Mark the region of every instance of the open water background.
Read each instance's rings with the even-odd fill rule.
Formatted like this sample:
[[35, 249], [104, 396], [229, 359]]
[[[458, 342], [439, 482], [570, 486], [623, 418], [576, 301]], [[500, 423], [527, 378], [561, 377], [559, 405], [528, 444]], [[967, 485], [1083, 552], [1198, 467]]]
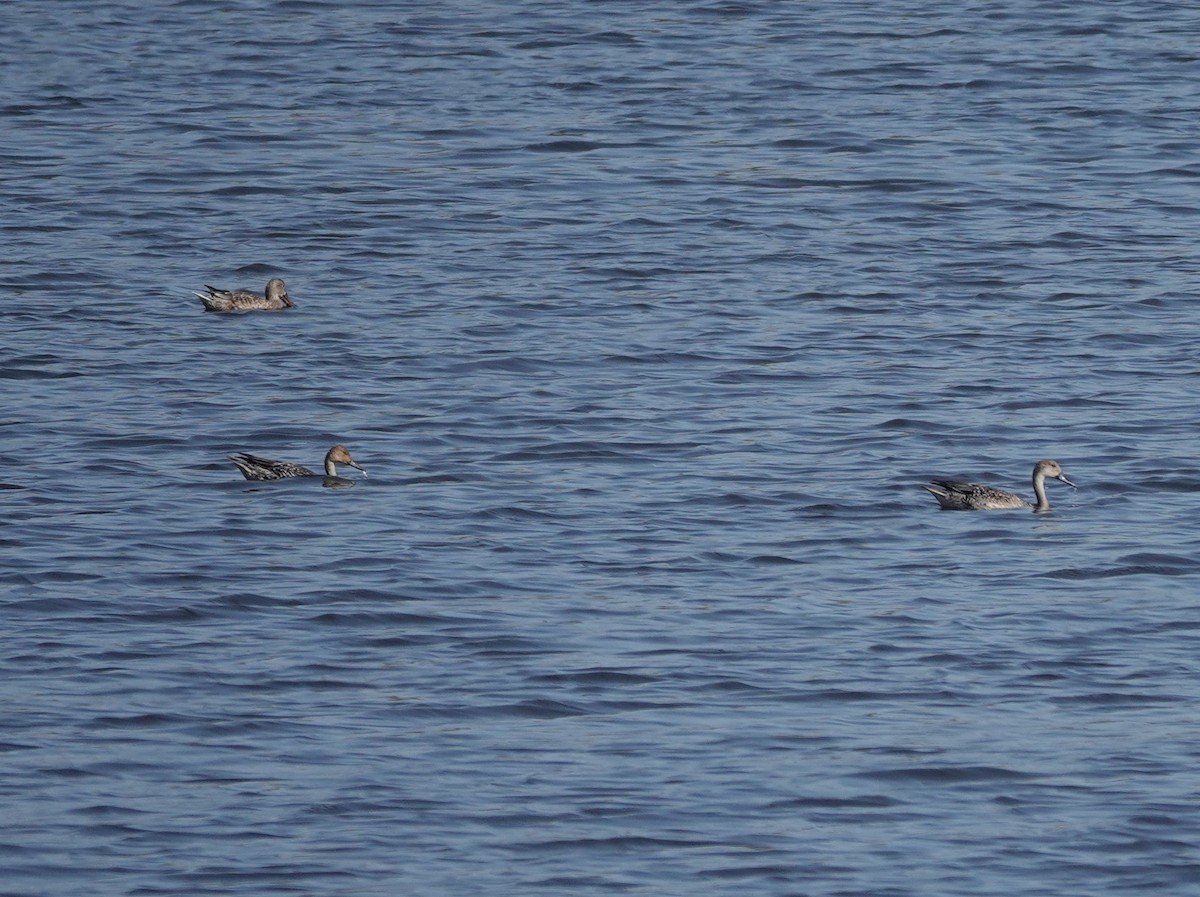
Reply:
[[[0, 480], [0, 894], [11, 895], [1057, 895], [1192, 894], [1200, 880], [1200, 509], [1199, 404], [1200, 15], [1190, 3], [904, 2], [104, 2], [17, 0], [0, 21]], [[917, 484], [933, 475], [965, 475], [1023, 491], [1039, 457], [1057, 457], [1080, 490], [1050, 483], [1054, 513], [943, 514]], [[223, 456], [242, 450], [317, 466], [332, 443], [345, 442], [371, 474], [349, 489], [244, 482]], [[299, 307], [283, 314], [210, 315], [190, 295], [204, 283], [257, 288], [280, 274]]]

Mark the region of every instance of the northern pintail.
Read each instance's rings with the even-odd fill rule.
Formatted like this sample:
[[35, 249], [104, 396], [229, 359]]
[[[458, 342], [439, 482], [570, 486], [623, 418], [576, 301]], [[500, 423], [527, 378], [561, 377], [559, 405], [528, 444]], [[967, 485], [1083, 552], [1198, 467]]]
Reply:
[[923, 485], [937, 500], [943, 509], [956, 510], [990, 510], [1030, 508], [1038, 512], [1051, 510], [1045, 489], [1045, 481], [1048, 477], [1056, 479], [1076, 489], [1075, 484], [1068, 479], [1057, 461], [1048, 458], [1037, 462], [1033, 469], [1032, 483], [1037, 503], [1032, 504], [1014, 493], [979, 484], [946, 480], [932, 480], [933, 485]]
[[265, 295], [260, 295], [251, 291], [239, 289], [233, 290], [224, 290], [205, 285], [207, 293], [193, 291], [208, 311], [224, 312], [229, 311], [274, 310], [294, 307], [283, 280], [279, 278], [273, 278], [266, 284]]
[[[272, 480], [299, 477], [309, 477], [318, 476], [312, 470], [296, 464], [263, 458], [244, 453], [237, 453], [228, 456], [248, 480]], [[337, 474], [336, 463], [345, 464], [357, 469], [366, 476], [367, 472], [352, 458], [348, 450], [342, 445], [334, 445], [326, 455], [324, 461], [324, 475], [327, 480], [342, 480]], [[342, 482], [353, 482], [346, 480]]]

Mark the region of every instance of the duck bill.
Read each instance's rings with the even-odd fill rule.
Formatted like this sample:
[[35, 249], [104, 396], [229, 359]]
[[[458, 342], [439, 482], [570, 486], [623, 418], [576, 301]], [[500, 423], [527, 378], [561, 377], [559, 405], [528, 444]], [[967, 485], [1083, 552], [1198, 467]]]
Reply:
[[364, 477], [367, 477], [367, 471], [356, 462], [351, 461], [347, 463], [362, 473]]
[[1064, 475], [1060, 474], [1057, 478], [1062, 482], [1072, 487], [1077, 489], [1078, 487]]

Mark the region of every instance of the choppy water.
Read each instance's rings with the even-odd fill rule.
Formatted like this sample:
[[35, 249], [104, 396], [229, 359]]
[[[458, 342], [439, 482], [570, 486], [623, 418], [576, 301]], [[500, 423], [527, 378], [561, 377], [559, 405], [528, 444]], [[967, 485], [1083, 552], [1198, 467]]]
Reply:
[[[1187, 5], [996, 3], [283, 3], [8, 3], [0, 29], [0, 247], [3, 650], [0, 654], [0, 890], [4, 895], [317, 894], [1110, 895], [1188, 893], [1200, 878], [1197, 382], [1196, 237], [1200, 196], [1197, 24]], [[965, 475], [1023, 491], [1039, 457], [1056, 457], [1081, 489], [1051, 485], [1052, 514], [943, 514], [916, 484], [933, 475]], [[371, 474], [350, 489], [245, 482], [223, 456], [243, 450], [316, 466], [333, 442], [345, 442]], [[204, 284], [256, 287], [283, 275], [298, 308], [281, 314], [205, 315], [189, 292]]]

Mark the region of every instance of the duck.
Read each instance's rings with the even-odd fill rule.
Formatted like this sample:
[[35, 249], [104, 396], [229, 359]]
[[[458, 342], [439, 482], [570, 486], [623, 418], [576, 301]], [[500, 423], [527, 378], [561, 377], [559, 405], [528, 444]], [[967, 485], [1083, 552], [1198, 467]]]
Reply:
[[[227, 456], [248, 480], [273, 480], [300, 477], [314, 477], [319, 475], [310, 469], [293, 463], [267, 459], [245, 453], [237, 453]], [[324, 475], [327, 485], [332, 480], [342, 484], [353, 482], [338, 476], [336, 464], [344, 464], [355, 468], [367, 476], [366, 470], [354, 460], [345, 446], [339, 444], [332, 447], [324, 458]]]
[[220, 312], [262, 310], [278, 310], [295, 307], [287, 292], [286, 286], [282, 278], [272, 278], [267, 282], [264, 295], [241, 289], [225, 290], [205, 284], [206, 293], [193, 291], [203, 304], [206, 311]]
[[1045, 512], [1051, 509], [1046, 493], [1045, 482], [1048, 478], [1056, 479], [1074, 488], [1078, 488], [1064, 473], [1060, 463], [1052, 459], [1042, 459], [1033, 466], [1032, 483], [1037, 504], [1031, 503], [1015, 493], [980, 484], [947, 480], [931, 480], [932, 485], [921, 485], [935, 497], [942, 509], [953, 510], [997, 510], [1029, 508], [1036, 512]]

